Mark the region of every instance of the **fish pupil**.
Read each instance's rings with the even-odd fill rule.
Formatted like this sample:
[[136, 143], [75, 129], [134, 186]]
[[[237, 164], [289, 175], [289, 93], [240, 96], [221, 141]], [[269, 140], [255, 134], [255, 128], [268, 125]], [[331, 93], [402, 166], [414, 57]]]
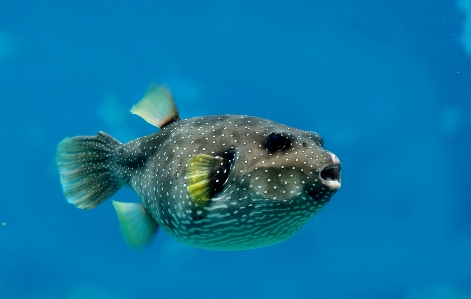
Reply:
[[267, 138], [265, 142], [265, 146], [267, 150], [273, 152], [285, 150], [291, 146], [291, 140], [286, 136], [280, 133], [271, 133]]

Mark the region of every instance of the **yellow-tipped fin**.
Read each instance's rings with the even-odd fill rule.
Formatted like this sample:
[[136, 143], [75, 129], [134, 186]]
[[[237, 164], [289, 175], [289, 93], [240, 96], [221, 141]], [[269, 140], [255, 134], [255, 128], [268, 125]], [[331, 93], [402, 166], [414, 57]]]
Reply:
[[126, 203], [113, 201], [113, 205], [116, 211], [120, 225], [122, 236], [127, 244], [135, 249], [139, 249], [150, 243], [154, 236], [159, 225], [146, 213], [141, 203]]
[[130, 112], [139, 116], [149, 123], [160, 128], [161, 128], [178, 118], [178, 111], [174, 102], [172, 92], [165, 86], [161, 86], [151, 85], [145, 95], [137, 104], [133, 106]]
[[230, 169], [230, 161], [218, 156], [214, 157], [206, 154], [199, 154], [188, 160], [186, 177], [187, 179], [187, 190], [190, 197], [196, 205], [206, 205], [209, 201], [217, 192], [221, 191]]

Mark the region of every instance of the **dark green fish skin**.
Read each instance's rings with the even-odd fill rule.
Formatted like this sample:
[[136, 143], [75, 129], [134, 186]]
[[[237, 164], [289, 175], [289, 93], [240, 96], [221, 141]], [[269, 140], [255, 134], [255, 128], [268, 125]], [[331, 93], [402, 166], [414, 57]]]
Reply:
[[[80, 208], [93, 208], [110, 197], [123, 185], [134, 190], [142, 200], [143, 210], [148, 217], [148, 222], [161, 228], [176, 239], [194, 247], [217, 250], [239, 250], [257, 248], [282, 242], [297, 232], [320, 210], [325, 206], [340, 186], [340, 162], [334, 154], [323, 149], [323, 140], [319, 134], [290, 127], [257, 117], [230, 115], [217, 115], [180, 120], [176, 118], [156, 133], [123, 144], [101, 131], [97, 136], [66, 138], [59, 146], [57, 158], [65, 195], [68, 201]], [[202, 154], [221, 158], [220, 175], [215, 179], [210, 200], [205, 204], [196, 204], [188, 190], [188, 162], [191, 158]]]
[[[320, 176], [320, 171], [326, 167], [333, 165], [335, 158], [331, 153], [322, 149], [322, 140], [318, 134], [295, 129], [260, 118], [243, 116], [210, 116], [175, 122], [165, 127], [157, 133], [137, 139], [116, 148], [113, 153], [115, 157], [114, 175], [125, 185], [136, 191], [141, 199], [146, 210], [162, 229], [178, 240], [196, 247], [211, 249], [230, 250], [256, 248], [281, 242], [292, 236], [326, 204], [338, 189], [327, 187]], [[236, 158], [223, 191], [213, 198], [208, 206], [201, 207], [194, 204], [189, 197], [186, 188], [186, 161], [197, 153], [205, 153], [209, 155], [220, 156], [234, 151]], [[272, 153], [266, 150], [264, 145], [266, 137], [273, 132], [282, 133], [292, 138], [292, 146], [285, 151]]]

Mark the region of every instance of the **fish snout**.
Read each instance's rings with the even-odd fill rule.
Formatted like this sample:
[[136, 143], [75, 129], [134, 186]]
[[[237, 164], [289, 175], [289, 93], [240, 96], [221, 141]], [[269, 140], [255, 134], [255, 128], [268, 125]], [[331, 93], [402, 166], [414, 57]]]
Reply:
[[320, 179], [323, 185], [327, 186], [329, 189], [334, 190], [338, 190], [341, 186], [341, 179], [340, 174], [341, 166], [339, 158], [334, 154], [330, 152], [326, 152], [330, 157], [330, 163], [325, 166], [324, 167], [320, 172]]

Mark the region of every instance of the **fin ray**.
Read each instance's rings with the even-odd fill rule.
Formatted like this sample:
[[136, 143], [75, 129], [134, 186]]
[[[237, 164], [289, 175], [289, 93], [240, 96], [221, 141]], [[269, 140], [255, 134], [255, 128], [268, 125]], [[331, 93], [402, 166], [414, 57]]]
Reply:
[[229, 160], [218, 156], [214, 157], [206, 154], [199, 154], [189, 159], [187, 169], [187, 190], [190, 197], [196, 205], [206, 205], [211, 198], [217, 193], [221, 191], [224, 183], [228, 175], [231, 165]]
[[99, 132], [96, 136], [79, 136], [65, 139], [59, 144], [56, 159], [59, 170], [61, 183], [63, 188], [63, 192], [68, 202], [73, 204], [77, 207], [83, 209], [90, 209], [95, 207], [113, 195], [122, 186], [112, 172], [113, 154], [116, 147], [122, 144], [112, 137], [103, 132]]

